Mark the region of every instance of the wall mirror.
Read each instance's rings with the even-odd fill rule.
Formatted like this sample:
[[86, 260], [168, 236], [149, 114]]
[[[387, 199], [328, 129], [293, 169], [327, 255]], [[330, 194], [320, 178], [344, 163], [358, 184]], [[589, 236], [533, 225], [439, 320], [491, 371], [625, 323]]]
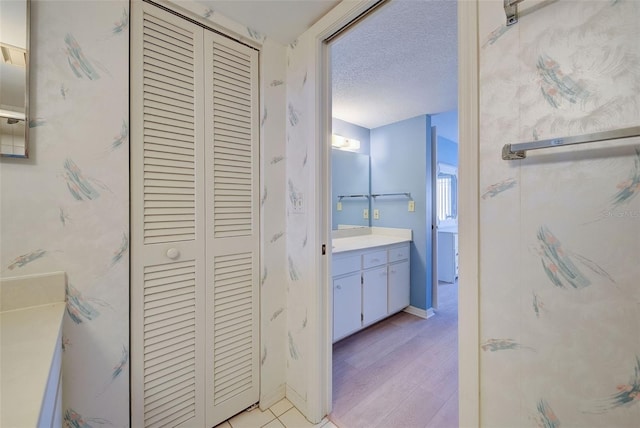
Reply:
[[29, 112], [28, 105], [29, 93], [29, 69], [29, 32], [30, 0], [1, 0], [0, 5], [0, 147], [0, 155], [7, 157], [28, 158], [28, 134]]
[[370, 219], [364, 217], [364, 210], [370, 211], [370, 160], [368, 155], [332, 148], [332, 229], [357, 226], [366, 227], [370, 226]]
[[457, 167], [442, 163], [438, 163], [437, 168], [437, 182], [436, 191], [438, 222], [439, 227], [453, 226], [457, 226]]

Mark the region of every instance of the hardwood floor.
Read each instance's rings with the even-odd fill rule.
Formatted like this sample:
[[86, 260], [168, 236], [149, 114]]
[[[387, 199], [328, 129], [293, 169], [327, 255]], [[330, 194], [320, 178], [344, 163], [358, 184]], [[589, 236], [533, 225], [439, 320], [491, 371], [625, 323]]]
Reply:
[[333, 410], [328, 418], [340, 428], [415, 428], [420, 427], [449, 428], [458, 427], [458, 412], [457, 283], [451, 284], [441, 283], [438, 288], [439, 308], [435, 316], [427, 320], [401, 312], [333, 345]]

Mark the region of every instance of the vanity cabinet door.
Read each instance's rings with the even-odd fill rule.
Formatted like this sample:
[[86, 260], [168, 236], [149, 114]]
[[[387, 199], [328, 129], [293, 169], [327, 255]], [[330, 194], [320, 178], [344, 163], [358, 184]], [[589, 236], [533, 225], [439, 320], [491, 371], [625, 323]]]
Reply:
[[334, 342], [360, 329], [362, 308], [361, 303], [361, 277], [359, 271], [350, 275], [339, 278], [333, 280], [333, 306], [334, 310], [333, 323], [333, 340]]
[[384, 265], [377, 268], [371, 269], [363, 272], [362, 301], [363, 326], [370, 324], [383, 318], [387, 315], [387, 266]]
[[410, 305], [410, 269], [408, 260], [407, 260], [389, 265], [388, 290], [388, 313], [391, 314], [395, 313]]

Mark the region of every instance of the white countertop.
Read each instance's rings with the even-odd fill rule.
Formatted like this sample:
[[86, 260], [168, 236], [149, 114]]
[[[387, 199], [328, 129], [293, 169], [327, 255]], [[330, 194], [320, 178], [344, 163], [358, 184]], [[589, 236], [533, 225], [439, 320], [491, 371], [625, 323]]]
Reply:
[[334, 254], [349, 251], [365, 249], [402, 243], [412, 241], [411, 229], [405, 229], [377, 228], [371, 228], [368, 232], [360, 235], [352, 236], [340, 237], [332, 239], [332, 253]]
[[[64, 294], [64, 273], [47, 276], [29, 277], [27, 282], [38, 283], [38, 287], [24, 286], [25, 282], [22, 278], [3, 279], [0, 296], [3, 301], [0, 305], [6, 309], [0, 313], [0, 427], [37, 427], [45, 393], [50, 375], [54, 355], [61, 343], [61, 327], [65, 309]], [[56, 290], [49, 293], [53, 302], [31, 306], [21, 306], [29, 301], [28, 295], [42, 289], [43, 283]], [[33, 297], [38, 303], [42, 302], [42, 295]], [[15, 309], [5, 310], [11, 306], [15, 306], [16, 302], [20, 302]]]

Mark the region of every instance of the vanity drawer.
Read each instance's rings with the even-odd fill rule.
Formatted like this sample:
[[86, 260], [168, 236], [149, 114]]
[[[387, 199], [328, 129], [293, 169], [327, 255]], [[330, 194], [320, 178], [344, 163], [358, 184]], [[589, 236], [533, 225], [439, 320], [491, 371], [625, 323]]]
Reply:
[[334, 277], [353, 272], [359, 271], [361, 266], [361, 255], [352, 255], [354, 256], [337, 257], [333, 257], [332, 264], [332, 276]]
[[387, 263], [387, 250], [381, 250], [383, 251], [378, 251], [370, 253], [363, 254], [362, 261], [363, 269], [365, 269], [385, 264]]
[[389, 264], [397, 261], [404, 260], [408, 259], [410, 254], [410, 249], [409, 244], [389, 249]]

